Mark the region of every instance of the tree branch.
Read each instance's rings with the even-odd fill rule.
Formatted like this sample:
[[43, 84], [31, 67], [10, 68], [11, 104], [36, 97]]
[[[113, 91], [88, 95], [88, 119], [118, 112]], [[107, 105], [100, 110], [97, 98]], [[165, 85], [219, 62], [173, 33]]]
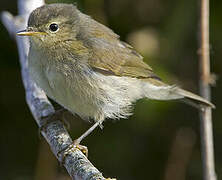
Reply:
[[[18, 0], [18, 6], [19, 16], [14, 17], [8, 12], [2, 12], [1, 19], [3, 23], [12, 37], [16, 39], [19, 55], [21, 67], [22, 78], [26, 93], [26, 100], [29, 107], [39, 127], [41, 127], [44, 123], [42, 119], [47, 116], [51, 115], [56, 112], [54, 108], [47, 98], [44, 92], [39, 88], [36, 85], [31, 79], [29, 75], [27, 63], [28, 63], [28, 59], [29, 43], [28, 38], [24, 37], [16, 37], [16, 31], [22, 30], [26, 28], [28, 18], [30, 13], [36, 8], [44, 4], [44, 0]], [[82, 152], [75, 148], [67, 152], [65, 157], [64, 166], [67, 170], [72, 179], [79, 180], [103, 180], [105, 179], [102, 175], [91, 163], [84, 155]], [[47, 124], [45, 128], [41, 132], [42, 134], [49, 144], [54, 154], [61, 163], [62, 161], [62, 157], [58, 157], [58, 153], [67, 147], [73, 142], [67, 131], [60, 120]]]
[[[200, 33], [201, 31], [200, 48], [200, 92], [203, 97], [209, 100], [210, 100], [211, 93], [209, 83], [211, 82], [210, 65], [210, 60], [209, 39], [209, 0], [201, 0], [201, 7], [200, 11], [201, 15], [200, 16], [201, 20]], [[212, 112], [210, 107], [206, 107], [200, 112], [201, 126], [201, 138], [202, 150], [203, 172], [203, 179], [206, 180], [217, 180], [215, 171], [214, 158], [213, 136], [212, 123]]]

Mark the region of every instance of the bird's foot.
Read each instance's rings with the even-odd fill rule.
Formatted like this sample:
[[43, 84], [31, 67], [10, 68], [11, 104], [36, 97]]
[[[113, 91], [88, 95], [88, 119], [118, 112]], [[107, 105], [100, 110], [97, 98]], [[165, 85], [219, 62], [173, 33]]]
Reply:
[[87, 158], [88, 156], [88, 150], [87, 146], [80, 145], [80, 141], [79, 143], [78, 139], [77, 139], [73, 141], [72, 146], [77, 149], [81, 151]]
[[74, 150], [77, 149], [81, 151], [87, 158], [88, 156], [88, 148], [85, 146], [78, 144], [80, 143], [77, 138], [76, 140], [74, 140], [72, 144], [71, 144], [67, 147], [59, 152], [58, 152], [57, 156], [60, 157], [61, 157], [61, 165], [64, 165], [66, 156], [67, 156], [69, 152]]
[[73, 141], [73, 143], [66, 148], [60, 151], [57, 155], [58, 157], [62, 157], [61, 164], [64, 164], [65, 160], [65, 158], [70, 151], [76, 149], [80, 150], [87, 158], [88, 156], [88, 148], [85, 146], [80, 145], [80, 142], [92, 132], [96, 127], [101, 125], [103, 121], [103, 120], [99, 121], [98, 121], [84, 133], [77, 139]]

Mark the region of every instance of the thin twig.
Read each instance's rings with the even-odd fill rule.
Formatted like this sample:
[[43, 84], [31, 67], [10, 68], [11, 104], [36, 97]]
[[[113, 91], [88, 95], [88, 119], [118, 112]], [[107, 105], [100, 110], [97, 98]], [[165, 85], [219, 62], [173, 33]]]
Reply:
[[[211, 80], [210, 67], [210, 60], [209, 39], [209, 0], [201, 0], [201, 10], [200, 8], [201, 13], [200, 17], [201, 19], [201, 23], [200, 30], [201, 34], [200, 45], [200, 92], [203, 97], [209, 100], [210, 100], [211, 94], [210, 88], [209, 84]], [[214, 152], [212, 122], [212, 112], [210, 107], [206, 107], [201, 113], [200, 111], [201, 129], [201, 136], [202, 150], [203, 172], [203, 179], [206, 180], [214, 180], [218, 179], [216, 177], [214, 161]]]
[[[27, 38], [22, 37], [16, 37], [21, 67], [22, 77], [26, 93], [26, 100], [33, 115], [40, 128], [44, 123], [42, 119], [46, 116], [52, 115], [55, 111], [52, 105], [47, 98], [44, 92], [39, 88], [36, 85], [30, 78], [28, 70], [28, 58], [29, 42]], [[105, 179], [102, 175], [91, 163], [84, 155], [82, 152], [75, 148], [70, 151], [66, 152], [64, 166], [67, 170], [72, 179], [79, 180], [103, 180]], [[44, 0], [18, 0], [18, 4], [19, 16], [14, 17], [8, 12], [3, 12], [1, 15], [1, 19], [3, 23], [7, 29], [10, 35], [15, 38], [16, 32], [25, 28], [27, 23], [28, 17], [31, 11], [40, 6], [44, 4]], [[72, 143], [72, 140], [67, 131], [61, 122], [62, 121], [58, 121], [47, 124], [41, 132], [49, 144], [54, 154], [61, 163], [62, 158], [57, 156], [59, 152], [64, 149]]]

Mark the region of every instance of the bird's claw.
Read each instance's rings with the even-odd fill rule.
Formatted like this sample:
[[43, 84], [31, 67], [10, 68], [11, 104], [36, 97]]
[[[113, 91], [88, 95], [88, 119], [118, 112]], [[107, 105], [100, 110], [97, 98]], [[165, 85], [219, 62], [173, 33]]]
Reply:
[[66, 148], [62, 150], [59, 152], [58, 152], [57, 156], [60, 157], [61, 157], [61, 165], [64, 165], [66, 156], [68, 155], [70, 151], [74, 151], [76, 149], [80, 150], [87, 158], [88, 156], [88, 148], [85, 146], [79, 144], [78, 141], [79, 140], [74, 140], [72, 144], [71, 144]]
[[77, 144], [75, 148], [79, 150], [87, 157], [88, 157], [88, 148], [85, 146], [78, 144], [78, 146]]

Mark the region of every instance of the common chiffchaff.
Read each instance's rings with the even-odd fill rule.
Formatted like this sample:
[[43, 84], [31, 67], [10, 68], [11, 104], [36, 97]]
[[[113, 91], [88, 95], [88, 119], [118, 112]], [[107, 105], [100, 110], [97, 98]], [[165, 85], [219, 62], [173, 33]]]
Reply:
[[44, 90], [47, 95], [68, 110], [74, 114], [78, 114], [83, 119], [88, 120], [89, 118], [94, 120], [95, 124], [76, 141], [78, 143], [107, 118], [113, 119], [126, 118], [131, 114], [132, 103], [139, 99], [143, 98], [161, 100], [183, 99], [188, 102], [192, 102], [194, 106], [209, 106], [214, 107], [214, 105], [199, 96], [175, 86], [168, 85], [161, 81], [159, 77], [155, 75], [151, 67], [143, 62], [143, 58], [129, 45], [119, 40], [119, 36], [110, 29], [94, 20], [90, 17], [80, 12], [74, 5], [68, 4], [52, 4], [45, 5], [34, 10], [29, 17], [27, 29], [18, 33], [18, 35], [29, 36], [30, 40], [29, 62], [28, 63], [30, 73], [36, 84]]

